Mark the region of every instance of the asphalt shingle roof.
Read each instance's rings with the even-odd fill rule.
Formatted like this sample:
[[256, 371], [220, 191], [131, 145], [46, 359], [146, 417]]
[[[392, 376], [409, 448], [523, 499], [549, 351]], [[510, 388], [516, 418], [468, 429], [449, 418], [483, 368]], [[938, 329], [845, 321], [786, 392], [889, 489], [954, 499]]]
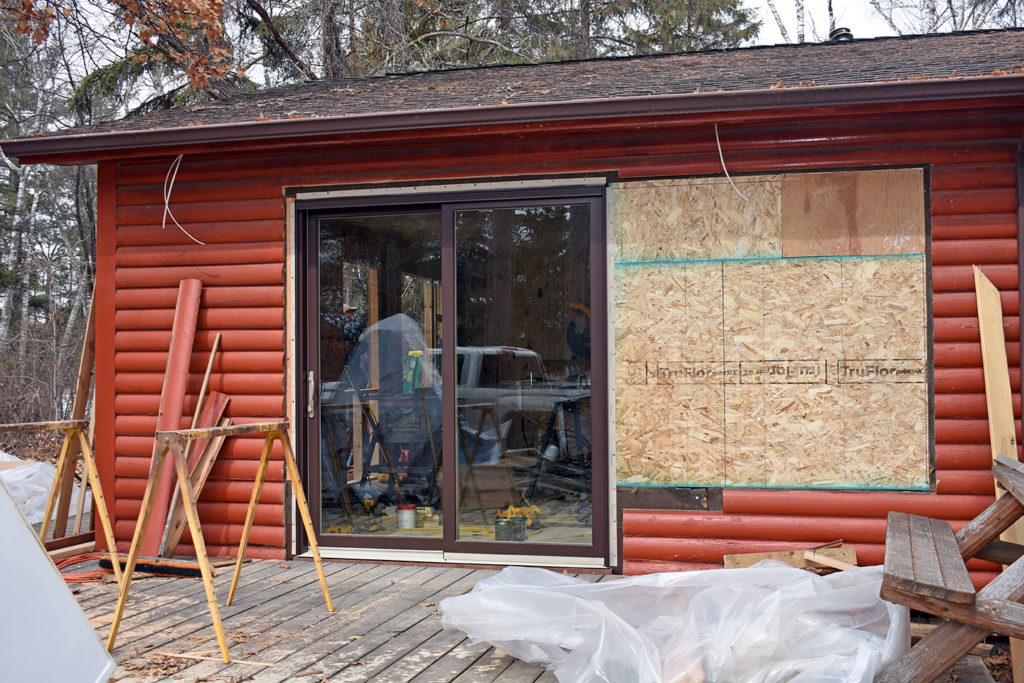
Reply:
[[944, 79], [1024, 73], [1024, 30], [1003, 30], [921, 36], [880, 38], [839, 43], [783, 45], [667, 55], [473, 68], [298, 83], [63, 132], [59, 135], [111, 133], [283, 119], [341, 117], [358, 114], [435, 111], [448, 109], [695, 93], [753, 91], [802, 86], [848, 85], [922, 79]]

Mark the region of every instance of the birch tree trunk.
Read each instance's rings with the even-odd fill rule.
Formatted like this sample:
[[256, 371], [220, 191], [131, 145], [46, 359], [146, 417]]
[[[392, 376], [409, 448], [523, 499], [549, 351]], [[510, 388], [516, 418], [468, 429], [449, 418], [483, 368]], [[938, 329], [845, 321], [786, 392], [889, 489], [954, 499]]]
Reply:
[[31, 260], [29, 250], [33, 247], [39, 200], [39, 192], [33, 192], [31, 206], [28, 211], [25, 230], [18, 236], [23, 250], [22, 277], [22, 284], [17, 303], [19, 313], [17, 347], [17, 358], [24, 361], [26, 356], [30, 334], [29, 329], [32, 317], [29, 304], [30, 300], [30, 283], [32, 275]]

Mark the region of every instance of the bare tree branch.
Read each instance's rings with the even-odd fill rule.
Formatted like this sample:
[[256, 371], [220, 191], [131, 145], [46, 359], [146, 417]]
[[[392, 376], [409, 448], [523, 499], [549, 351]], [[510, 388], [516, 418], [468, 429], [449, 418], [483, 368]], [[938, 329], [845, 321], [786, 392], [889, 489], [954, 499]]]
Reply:
[[415, 40], [408, 43], [407, 47], [411, 47], [428, 39], [439, 36], [461, 38], [473, 42], [488, 44], [524, 58], [526, 57], [517, 52], [514, 48], [496, 41], [479, 36], [459, 32], [449, 31], [435, 31], [418, 36]]
[[895, 24], [890, 13], [888, 13], [882, 9], [881, 4], [879, 0], [869, 0], [871, 5], [882, 19], [883, 18], [893, 31], [894, 31], [899, 35], [903, 35], [903, 31]]
[[[780, 31], [781, 37], [787, 44], [791, 41], [787, 30], [777, 9], [773, 0], [765, 0]], [[873, 3], [878, 0], [872, 0]]]
[[270, 33], [274, 40], [282, 49], [287, 56], [306, 77], [310, 80], [318, 80], [317, 76], [293, 50], [281, 35], [271, 17], [262, 6], [259, 0], [246, 0], [247, 4], [258, 14]]

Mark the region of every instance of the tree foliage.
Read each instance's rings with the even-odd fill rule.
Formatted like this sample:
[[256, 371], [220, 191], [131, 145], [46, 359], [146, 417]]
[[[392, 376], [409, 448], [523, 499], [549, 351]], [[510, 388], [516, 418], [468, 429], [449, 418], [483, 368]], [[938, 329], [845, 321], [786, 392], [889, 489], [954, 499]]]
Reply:
[[[733, 0], [647, 0], [636, 5], [625, 0], [0, 0], [0, 80], [0, 136], [17, 138], [287, 82], [469, 66], [664, 52], [736, 45], [756, 33], [757, 22]], [[67, 417], [72, 400], [79, 351], [92, 290], [95, 256], [95, 168], [24, 166], [0, 156], [0, 423]]]
[[[91, 287], [94, 257], [93, 168], [26, 167], [0, 155], [0, 397], [0, 423], [66, 417], [70, 408]], [[71, 91], [65, 76], [68, 56], [61, 51], [63, 43], [56, 39], [37, 44], [30, 37], [17, 35], [17, 19], [8, 15], [0, 20], [0, 77], [5, 85], [0, 91], [0, 136], [22, 137], [77, 118], [68, 104]]]
[[[741, 7], [740, 0], [409, 0], [231, 0], [226, 4], [221, 0], [0, 0], [16, 19], [15, 30], [41, 43], [58, 27], [83, 26], [83, 17], [106, 17], [108, 24], [101, 33], [120, 36], [127, 49], [118, 57], [158, 72], [160, 61], [172, 64], [171, 73], [186, 79], [188, 86], [218, 98], [244, 88], [303, 79], [330, 78], [478, 65], [656, 53], [736, 46], [755, 37], [759, 24], [752, 12]], [[132, 74], [138, 70], [120, 66], [109, 73]]]

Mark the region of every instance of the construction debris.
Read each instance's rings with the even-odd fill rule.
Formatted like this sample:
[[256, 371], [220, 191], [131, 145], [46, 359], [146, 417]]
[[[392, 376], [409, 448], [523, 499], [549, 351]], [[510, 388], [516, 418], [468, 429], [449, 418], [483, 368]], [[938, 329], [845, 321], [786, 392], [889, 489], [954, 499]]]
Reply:
[[841, 540], [831, 543], [802, 549], [768, 552], [728, 554], [723, 557], [724, 567], [728, 569], [749, 567], [763, 560], [775, 560], [797, 568], [819, 570], [826, 567], [840, 570], [849, 568], [857, 565], [856, 549], [852, 546], [843, 546]]

